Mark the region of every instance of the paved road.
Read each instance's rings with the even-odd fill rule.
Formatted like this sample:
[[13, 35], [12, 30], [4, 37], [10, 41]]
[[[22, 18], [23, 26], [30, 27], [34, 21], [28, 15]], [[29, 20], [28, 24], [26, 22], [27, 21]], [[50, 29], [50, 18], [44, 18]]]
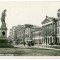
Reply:
[[1, 55], [6, 54], [4, 55], [9, 54], [11, 54], [17, 56], [60, 56], [60, 50], [58, 50], [51, 48], [43, 48], [35, 46], [29, 46], [31, 47], [27, 46], [20, 45], [20, 47], [16, 48], [0, 48], [0, 54], [3, 54]]
[[[35, 46], [34, 47], [32, 46], [28, 47], [28, 46], [23, 47], [25, 46], [20, 46], [19, 54], [20, 53], [19, 55], [22, 56], [60, 56], [60, 50], [59, 49], [49, 48], [42, 48]], [[18, 52], [17, 51], [17, 53], [18, 53]]]

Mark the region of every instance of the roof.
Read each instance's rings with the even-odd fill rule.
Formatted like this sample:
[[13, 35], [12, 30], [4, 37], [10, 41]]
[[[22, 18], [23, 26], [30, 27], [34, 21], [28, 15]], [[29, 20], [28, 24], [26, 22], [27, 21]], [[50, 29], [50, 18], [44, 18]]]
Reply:
[[34, 26], [30, 24], [25, 24], [25, 26], [24, 24], [25, 28], [32, 28]]
[[46, 16], [46, 17], [42, 23], [42, 24], [47, 23], [52, 21], [56, 21], [58, 19], [56, 18], [50, 17]]
[[33, 27], [32, 32], [38, 31], [41, 31], [42, 29], [42, 27], [38, 27], [40, 28], [34, 28]]

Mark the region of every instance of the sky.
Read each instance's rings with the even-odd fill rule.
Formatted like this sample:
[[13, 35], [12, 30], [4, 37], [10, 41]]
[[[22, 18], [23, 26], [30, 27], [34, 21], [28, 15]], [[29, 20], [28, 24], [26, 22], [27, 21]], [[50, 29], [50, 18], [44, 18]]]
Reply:
[[[6, 12], [6, 19], [5, 19], [8, 30], [7, 34], [8, 34], [9, 37], [9, 32], [13, 25], [14, 26], [27, 24], [31, 24], [39, 26], [43, 26], [41, 25], [42, 21], [46, 18], [46, 15], [50, 17], [54, 17], [57, 18], [57, 12], [59, 8], [60, 10], [60, 2], [48, 2], [44, 1], [46, 2], [40, 1], [38, 2], [34, 1], [36, 2], [32, 1], [34, 2], [30, 1], [31, 2], [27, 1], [24, 2], [23, 0], [23, 2], [19, 1], [11, 2], [13, 1], [7, 2], [8, 1], [2, 2], [0, 0], [0, 18], [1, 18], [1, 14], [4, 9], [8, 10]], [[1, 20], [0, 21], [0, 27], [1, 25]]]

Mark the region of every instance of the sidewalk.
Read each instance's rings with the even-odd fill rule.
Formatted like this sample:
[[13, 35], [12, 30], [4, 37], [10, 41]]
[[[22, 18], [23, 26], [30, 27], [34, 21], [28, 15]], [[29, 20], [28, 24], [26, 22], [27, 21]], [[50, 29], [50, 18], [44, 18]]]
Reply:
[[22, 48], [34, 47], [39, 48], [47, 49], [56, 50], [60, 51], [60, 49], [53, 48], [52, 46], [40, 45], [31, 46], [25, 45], [25, 47], [22, 43], [22, 45], [15, 45], [15, 47]]
[[40, 48], [47, 49], [56, 50], [60, 51], [60, 49], [58, 49], [51, 47], [53, 48], [48, 47], [44, 46], [46, 47], [41, 47], [44, 45], [40, 46], [37, 45], [33, 47]]

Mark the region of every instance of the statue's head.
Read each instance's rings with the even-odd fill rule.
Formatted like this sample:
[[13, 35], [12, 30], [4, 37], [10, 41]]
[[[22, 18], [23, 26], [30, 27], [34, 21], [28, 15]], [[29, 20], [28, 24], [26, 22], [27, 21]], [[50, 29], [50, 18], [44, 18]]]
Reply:
[[4, 11], [6, 12], [8, 10], [5, 9]]

